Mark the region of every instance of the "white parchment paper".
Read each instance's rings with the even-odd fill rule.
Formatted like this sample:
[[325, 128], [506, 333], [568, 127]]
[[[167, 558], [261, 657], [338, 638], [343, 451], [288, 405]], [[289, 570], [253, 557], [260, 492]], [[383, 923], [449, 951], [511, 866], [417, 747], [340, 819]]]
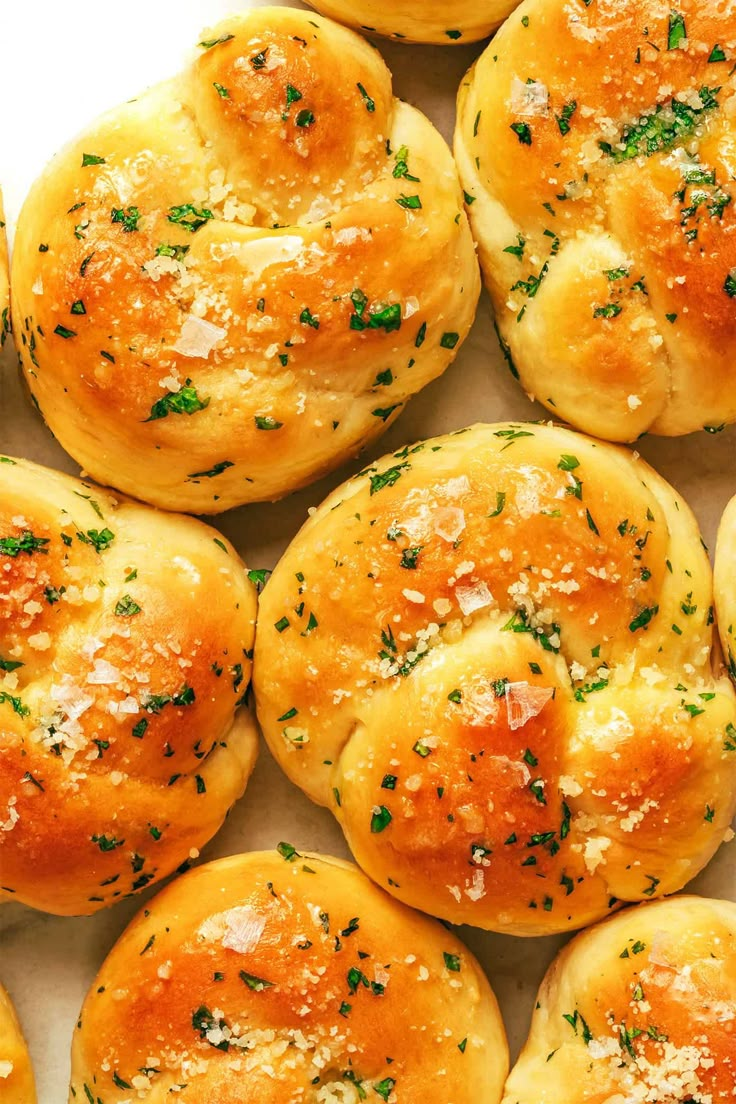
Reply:
[[[0, 175], [11, 232], [26, 190], [53, 152], [96, 115], [177, 71], [206, 27], [232, 11], [261, 5], [235, 0], [128, 0], [122, 6], [106, 0], [0, 0]], [[40, 1104], [60, 1104], [67, 1099], [70, 1040], [83, 997], [107, 951], [150, 892], [89, 918], [55, 918], [15, 904], [0, 905], [0, 977], [15, 1001], [34, 1059]], [[368, 453], [369, 460], [415, 439], [454, 429], [478, 420], [536, 419], [547, 415], [525, 398], [501, 358], [492, 328], [490, 307], [484, 295], [474, 331], [449, 372], [412, 401], [397, 423]], [[214, 841], [203, 851], [202, 860], [290, 841], [300, 849], [348, 855], [341, 833], [329, 812], [316, 808], [284, 778], [264, 747], [249, 788]], [[681, 492], [697, 513], [707, 543], [712, 548], [721, 511], [736, 488], [736, 426], [717, 435], [699, 434], [680, 439], [643, 439], [638, 450]], [[520, 940], [465, 928], [460, 933], [484, 965], [499, 998], [514, 1054], [525, 1038], [537, 986], [562, 939]], [[394, 74], [396, 93], [423, 109], [450, 140], [457, 86], [480, 47], [429, 48], [381, 43], [380, 48]], [[253, 567], [272, 567], [305, 518], [309, 506], [317, 504], [335, 485], [367, 463], [365, 456], [326, 479], [277, 504], [244, 507], [214, 519]], [[25, 457], [77, 474], [79, 468], [57, 445], [26, 397], [19, 381], [14, 350], [7, 346], [0, 364], [0, 452]], [[727, 845], [690, 888], [699, 893], [736, 899], [736, 844]]]

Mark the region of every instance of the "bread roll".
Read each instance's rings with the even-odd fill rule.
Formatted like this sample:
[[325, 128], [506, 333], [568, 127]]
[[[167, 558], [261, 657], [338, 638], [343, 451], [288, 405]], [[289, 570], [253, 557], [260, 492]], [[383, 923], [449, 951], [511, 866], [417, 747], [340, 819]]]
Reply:
[[511, 369], [528, 392], [575, 427], [609, 440], [634, 440], [645, 431], [672, 436], [736, 421], [736, 212], [731, 181], [736, 10], [731, 4], [662, 0], [528, 0], [513, 14], [464, 81], [459, 94], [456, 152], [482, 265]]
[[642, 900], [679, 889], [707, 863], [727, 832], [736, 805], [736, 695], [713, 651], [712, 576], [694, 516], [676, 492], [635, 454], [552, 426], [505, 424], [475, 427], [408, 447], [378, 462], [328, 496], [288, 548], [261, 596], [253, 676], [259, 718], [271, 750], [291, 779], [338, 818], [359, 865], [404, 902], [450, 920], [519, 935], [537, 935], [576, 928], [601, 917], [622, 901]]
[[60, 914], [91, 913], [149, 885], [189, 860], [216, 833], [232, 803], [242, 794], [256, 755], [255, 725], [248, 712], [238, 708], [249, 682], [256, 603], [255, 592], [234, 549], [214, 530], [193, 519], [168, 515], [126, 500], [117, 501], [108, 491], [29, 463], [1, 457], [0, 474], [0, 898], [18, 900], [45, 911]]
[[10, 333], [11, 329], [9, 302], [8, 259], [5, 219], [2, 194], [0, 191], [0, 349], [4, 345]]
[[[718, 612], [720, 635], [723, 650], [731, 677], [736, 683], [736, 497], [726, 507], [720, 526], [716, 551], [714, 579], [716, 607]], [[736, 733], [733, 741], [736, 743]]]
[[28, 1051], [14, 1007], [5, 989], [0, 984], [0, 1101], [4, 1104], [36, 1104], [36, 1096], [33, 1072]]
[[276, 498], [312, 480], [358, 451], [397, 417], [408, 398], [449, 366], [473, 321], [481, 281], [454, 163], [443, 139], [422, 114], [392, 96], [391, 77], [376, 50], [355, 34], [306, 11], [267, 7], [231, 17], [203, 35], [195, 60], [181, 75], [107, 114], [57, 156], [35, 184], [20, 215], [13, 261], [14, 301], [27, 380], [53, 433], [92, 476], [162, 507], [211, 514], [242, 503]]
[[382, 0], [313, 0], [313, 5], [326, 15], [367, 32], [373, 32], [411, 42], [442, 44], [461, 44], [484, 38], [493, 32], [517, 5], [520, 0], [394, 0], [393, 4]]
[[736, 1007], [736, 904], [685, 896], [632, 908], [575, 938], [554, 961], [541, 987], [528, 1040], [508, 1080], [503, 1104], [621, 1104], [631, 1101], [685, 1102], [709, 1104], [733, 1099], [736, 1092], [736, 1069], [733, 1024]]
[[186, 1104], [283, 1104], [300, 1101], [328, 1104], [432, 1100], [433, 1104], [498, 1104], [509, 1063], [504, 1028], [492, 991], [473, 955], [443, 927], [397, 904], [352, 866], [336, 859], [301, 854], [288, 844], [279, 844], [280, 855], [273, 852], [234, 856], [203, 866], [171, 884], [129, 926], [104, 963], [87, 996], [74, 1038], [70, 1100], [84, 1100], [88, 1090], [109, 1104], [122, 1104], [138, 1096], [164, 1102], [181, 1086]]

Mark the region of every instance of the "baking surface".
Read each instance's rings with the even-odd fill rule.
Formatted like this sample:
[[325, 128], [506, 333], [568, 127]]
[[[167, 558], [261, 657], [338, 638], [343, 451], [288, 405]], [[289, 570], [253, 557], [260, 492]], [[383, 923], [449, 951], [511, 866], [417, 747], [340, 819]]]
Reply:
[[[160, 0], [128, 0], [124, 12], [94, 0], [77, 0], [72, 20], [66, 6], [47, 0], [1, 0], [0, 40], [5, 47], [0, 73], [3, 142], [0, 146], [0, 174], [10, 232], [27, 188], [53, 152], [97, 114], [175, 72], [201, 36], [200, 31], [229, 12], [259, 5], [237, 0], [181, 0], [174, 8]], [[83, 997], [107, 951], [149, 892], [90, 918], [56, 918], [13, 904], [0, 906], [0, 978], [12, 995], [31, 1047], [40, 1104], [59, 1104], [67, 1099], [69, 1042]], [[236, 545], [250, 567], [272, 567], [308, 513], [336, 485], [368, 461], [409, 441], [454, 429], [474, 421], [544, 418], [543, 408], [530, 404], [509, 374], [496, 343], [488, 301], [484, 295], [472, 334], [448, 373], [413, 400], [392, 429], [365, 456], [309, 488], [273, 505], [243, 507], [212, 520]], [[289, 841], [303, 851], [316, 850], [347, 857], [343, 836], [329, 812], [316, 807], [282, 775], [264, 747], [247, 791], [216, 838], [202, 853], [203, 860]], [[679, 439], [643, 438], [638, 449], [683, 495], [698, 516], [706, 543], [712, 548], [722, 509], [736, 490], [736, 426], [715, 435], [701, 433]], [[537, 986], [561, 939], [520, 940], [465, 928], [459, 933], [481, 960], [499, 997], [514, 1054], [526, 1035]], [[393, 72], [395, 93], [424, 110], [449, 139], [453, 128], [455, 92], [478, 48], [437, 49], [380, 43], [380, 49]], [[14, 350], [8, 345], [0, 362], [0, 452], [24, 457], [76, 474], [79, 469], [47, 432], [20, 385]], [[736, 848], [730, 843], [688, 889], [706, 895], [736, 898]]]

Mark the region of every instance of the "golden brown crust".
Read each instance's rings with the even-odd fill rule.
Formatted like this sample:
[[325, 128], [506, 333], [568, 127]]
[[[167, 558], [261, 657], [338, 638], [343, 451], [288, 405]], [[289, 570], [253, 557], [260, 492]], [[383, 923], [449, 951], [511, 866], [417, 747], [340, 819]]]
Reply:
[[528, 1041], [506, 1084], [503, 1104], [616, 1104], [631, 1101], [685, 1102], [711, 1104], [732, 1100], [736, 1091], [736, 1043], [733, 1032], [736, 1015], [736, 905], [728, 901], [680, 897], [627, 910], [574, 939], [554, 961], [540, 989]]
[[[716, 550], [714, 577], [714, 589], [721, 643], [728, 668], [732, 678], [736, 683], [736, 497], [727, 506], [720, 524]], [[733, 741], [736, 743], [736, 732]]]
[[90, 913], [167, 875], [213, 836], [233, 802], [242, 794], [255, 758], [257, 743], [252, 718], [237, 706], [249, 682], [256, 605], [255, 592], [234, 549], [212, 529], [193, 519], [164, 514], [133, 502], [115, 500], [108, 491], [21, 460], [2, 459], [0, 474], [0, 864], [3, 895], [55, 914]]
[[14, 1007], [5, 989], [0, 984], [0, 1101], [4, 1104], [36, 1104], [36, 1096], [33, 1071], [27, 1046]]
[[180, 1085], [176, 1098], [184, 1104], [238, 1104], [246, 1100], [269, 1104], [353, 1104], [359, 1100], [397, 1104], [429, 1099], [435, 1104], [466, 1104], [478, 1100], [498, 1104], [508, 1063], [505, 1034], [495, 999], [478, 963], [457, 939], [435, 922], [398, 905], [352, 866], [334, 859], [301, 854], [281, 843], [281, 856], [271, 852], [230, 857], [201, 867], [169, 886], [133, 921], [106, 960], [87, 997], [73, 1042], [71, 1100], [85, 1099], [86, 1087], [109, 1104], [130, 1100], [131, 1086], [146, 1101], [164, 1101]]
[[392, 97], [391, 78], [377, 51], [353, 33], [308, 12], [273, 7], [230, 18], [205, 34], [196, 60], [185, 73], [108, 114], [55, 158], [30, 193], [20, 217], [14, 252], [13, 287], [18, 339], [29, 385], [56, 437], [94, 477], [166, 508], [216, 512], [243, 502], [276, 498], [329, 470], [379, 434], [399, 413], [408, 398], [447, 367], [472, 324], [481, 281], [455, 167], [447, 145], [423, 115]]
[[646, 430], [671, 436], [735, 420], [736, 206], [733, 201], [731, 163], [736, 17], [733, 5], [655, 0], [529, 0], [505, 25], [461, 85], [455, 150], [464, 187], [473, 200], [469, 212], [500, 329], [526, 390], [578, 428], [612, 440], [633, 440]]
[[518, 4], [519, 0], [394, 0], [390, 4], [383, 0], [312, 0], [313, 6], [326, 15], [368, 33], [374, 32], [403, 41], [444, 45], [472, 42], [490, 35]]
[[259, 719], [273, 753], [291, 778], [339, 819], [360, 865], [401, 900], [456, 922], [527, 935], [574, 928], [604, 915], [618, 900], [639, 900], [678, 889], [709, 861], [729, 826], [736, 799], [733, 766], [736, 695], [712, 653], [712, 576], [692, 513], [671, 487], [634, 454], [561, 429], [527, 424], [476, 427], [405, 448], [337, 489], [313, 515], [287, 550], [261, 596], [253, 676]]

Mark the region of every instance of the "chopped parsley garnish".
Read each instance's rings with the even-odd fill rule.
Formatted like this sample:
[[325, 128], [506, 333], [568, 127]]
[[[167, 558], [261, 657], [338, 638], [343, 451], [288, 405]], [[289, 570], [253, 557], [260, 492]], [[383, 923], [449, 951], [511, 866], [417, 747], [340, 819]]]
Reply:
[[372, 416], [380, 418], [385, 423], [393, 413], [403, 405], [402, 403], [397, 403], [385, 408], [377, 408], [371, 411]]
[[205, 50], [209, 50], [218, 45], [234, 39], [234, 35], [230, 33], [226, 33], [215, 39], [202, 41], [198, 43], [199, 47]]
[[126, 208], [112, 209], [111, 214], [111, 222], [115, 224], [121, 224], [123, 232], [130, 233], [138, 230], [138, 223], [141, 217], [139, 210], [136, 206], [129, 206]]
[[608, 303], [608, 304], [594, 308], [593, 315], [594, 318], [602, 318], [611, 319], [616, 317], [622, 313], [622, 307], [615, 303]]
[[401, 556], [400, 565], [403, 568], [413, 570], [417, 568], [417, 563], [419, 555], [422, 550], [423, 546], [417, 546], [404, 549]]
[[222, 1034], [222, 1028], [227, 1027], [225, 1019], [215, 1020], [213, 1014], [207, 1006], [202, 1005], [192, 1013], [192, 1026], [194, 1030], [199, 1031], [201, 1039], [205, 1039], [216, 1049], [227, 1051], [230, 1045], [228, 1039], [223, 1037], [219, 1042], [211, 1042], [208, 1037], [208, 1033], [218, 1028]]
[[383, 329], [387, 334], [400, 329], [402, 320], [402, 312], [400, 303], [384, 304], [374, 304], [367, 310], [369, 299], [360, 288], [355, 288], [350, 296], [354, 312], [350, 319], [350, 330], [363, 331], [367, 329]]
[[286, 842], [280, 842], [277, 846], [277, 851], [285, 861], [292, 862], [297, 858], [302, 857], [298, 851], [290, 844]]
[[544, 779], [536, 779], [529, 783], [528, 788], [540, 804], [546, 805], [547, 803], [544, 793]]
[[191, 204], [170, 206], [167, 217], [168, 221], [179, 226], [183, 229], [193, 233], [198, 230], [214, 217], [213, 213], [207, 208], [198, 208]]
[[141, 612], [141, 608], [129, 594], [126, 594], [118, 601], [113, 612], [118, 616], [129, 617], [134, 616]]
[[5, 691], [0, 691], [0, 703], [5, 703], [10, 704], [13, 710], [18, 716], [25, 717], [30, 716], [30, 709], [24, 705], [20, 697], [12, 695]]
[[272, 573], [270, 569], [252, 569], [247, 572], [249, 581], [254, 584], [259, 591], [264, 587], [268, 579]]
[[532, 132], [530, 126], [526, 123], [519, 122], [511, 124], [510, 128], [517, 136], [520, 144], [531, 146], [532, 144]]
[[711, 89], [705, 86], [698, 91], [702, 107], [697, 108], [674, 98], [665, 105], [660, 104], [651, 112], [640, 117], [635, 123], [627, 124], [623, 129], [620, 141], [616, 143], [600, 142], [600, 148], [617, 163], [671, 149], [693, 133], [701, 124], [706, 113], [717, 109], [719, 105], [716, 97], [721, 88]]
[[196, 697], [194, 689], [185, 683], [181, 690], [172, 695], [166, 693], [162, 694], [149, 694], [142, 703], [142, 708], [147, 712], [151, 714], [159, 714], [165, 706], [171, 704], [182, 707], [195, 703]]
[[727, 751], [736, 751], [736, 727], [730, 721], [724, 730], [725, 736], [724, 734], [723, 748]]
[[381, 805], [374, 810], [372, 814], [370, 828], [372, 834], [382, 833], [392, 820], [392, 814], [385, 806]]
[[[527, 280], [519, 280], [511, 287], [511, 291], [522, 290], [528, 298], [535, 298], [538, 292], [539, 288], [547, 273], [549, 268], [548, 262], [545, 262], [538, 275], [531, 273]], [[517, 319], [519, 322], [526, 308], [523, 308]]]
[[587, 1023], [578, 1010], [571, 1014], [563, 1014], [563, 1017], [573, 1029], [576, 1035], [578, 1035], [578, 1027], [580, 1027], [580, 1033], [585, 1044], [588, 1046], [593, 1039], [593, 1035]]
[[566, 103], [560, 115], [556, 115], [556, 119], [561, 135], [565, 136], [571, 131], [570, 122], [577, 109], [577, 102], [573, 100]]
[[286, 121], [288, 118], [290, 109], [293, 104], [303, 100], [303, 94], [291, 84], [287, 83], [286, 88], [286, 100], [285, 111], [281, 114], [282, 121]]
[[109, 836], [95, 834], [91, 836], [91, 841], [97, 844], [99, 848], [102, 852], [110, 852], [121, 846], [125, 843], [125, 839], [118, 839], [113, 836]]
[[36, 552], [43, 554], [48, 554], [48, 550], [45, 546], [49, 544], [49, 539], [36, 537], [32, 532], [26, 530], [18, 537], [10, 537], [0, 538], [0, 553], [15, 559], [19, 554], [24, 553], [31, 555]]
[[630, 623], [629, 628], [631, 632], [635, 632], [641, 629], [645, 629], [660, 610], [657, 604], [653, 606], [642, 609]]
[[[517, 609], [507, 623], [502, 626], [502, 631], [511, 631], [517, 633], [528, 633], [533, 634], [544, 650], [558, 654], [560, 646], [559, 642], [560, 626], [556, 623], [552, 624], [550, 632], [545, 631], [542, 627], [534, 627], [529, 624], [527, 611], [523, 609]], [[556, 644], [552, 642], [552, 637], [558, 638]]]
[[371, 496], [388, 486], [394, 485], [402, 475], [402, 471], [410, 467], [407, 462], [403, 462], [382, 472], [370, 476], [370, 494]]
[[522, 259], [524, 255], [526, 244], [526, 239], [519, 233], [517, 236], [517, 244], [508, 246], [504, 248], [503, 252], [517, 257], [518, 259]]
[[234, 466], [233, 461], [225, 460], [216, 463], [211, 469], [188, 474], [188, 478], [192, 479], [197, 478], [210, 478], [215, 477], [221, 474], [227, 469]]
[[278, 421], [271, 416], [255, 416], [254, 420], [257, 430], [270, 431], [277, 430], [283, 427], [283, 423]]
[[562, 454], [557, 466], [561, 471], [570, 472], [579, 467], [579, 461], [577, 457], [569, 454]]
[[94, 547], [96, 552], [100, 553], [108, 548], [116, 537], [109, 528], [106, 527], [101, 530], [93, 529], [89, 529], [84, 533], [80, 531], [76, 532], [77, 539], [83, 543], [88, 544]]
[[148, 422], [164, 418], [171, 414], [184, 414], [191, 415], [206, 408], [210, 402], [210, 397], [200, 399], [195, 387], [191, 386], [191, 380], [187, 380], [183, 386], [176, 392], [169, 392], [152, 405], [149, 417], [144, 421]]
[[407, 146], [401, 146], [395, 156], [395, 165], [393, 171], [394, 178], [399, 179], [405, 179], [412, 182], [420, 182], [419, 178], [410, 174], [408, 166], [408, 162], [409, 152]]
[[668, 42], [668, 50], [674, 50], [679, 48], [684, 41], [687, 41], [687, 32], [684, 17], [679, 13], [672, 9], [669, 19]]
[[358, 82], [357, 87], [365, 105], [366, 109], [369, 113], [375, 112], [375, 102], [368, 94], [362, 83]]
[[306, 628], [302, 631], [301, 636], [305, 637], [310, 635], [318, 625], [318, 621], [314, 613], [310, 612]]
[[173, 245], [166, 243], [161, 243], [156, 247], [155, 256], [164, 256], [169, 257], [182, 263], [190, 248], [190, 245]]
[[272, 987], [274, 983], [265, 979], [256, 976], [240, 970], [239, 977], [251, 991], [259, 992], [267, 988]]
[[499, 516], [502, 512], [505, 506], [506, 500], [506, 493], [502, 491], [496, 491], [496, 508], [486, 516], [489, 518], [493, 518]]

